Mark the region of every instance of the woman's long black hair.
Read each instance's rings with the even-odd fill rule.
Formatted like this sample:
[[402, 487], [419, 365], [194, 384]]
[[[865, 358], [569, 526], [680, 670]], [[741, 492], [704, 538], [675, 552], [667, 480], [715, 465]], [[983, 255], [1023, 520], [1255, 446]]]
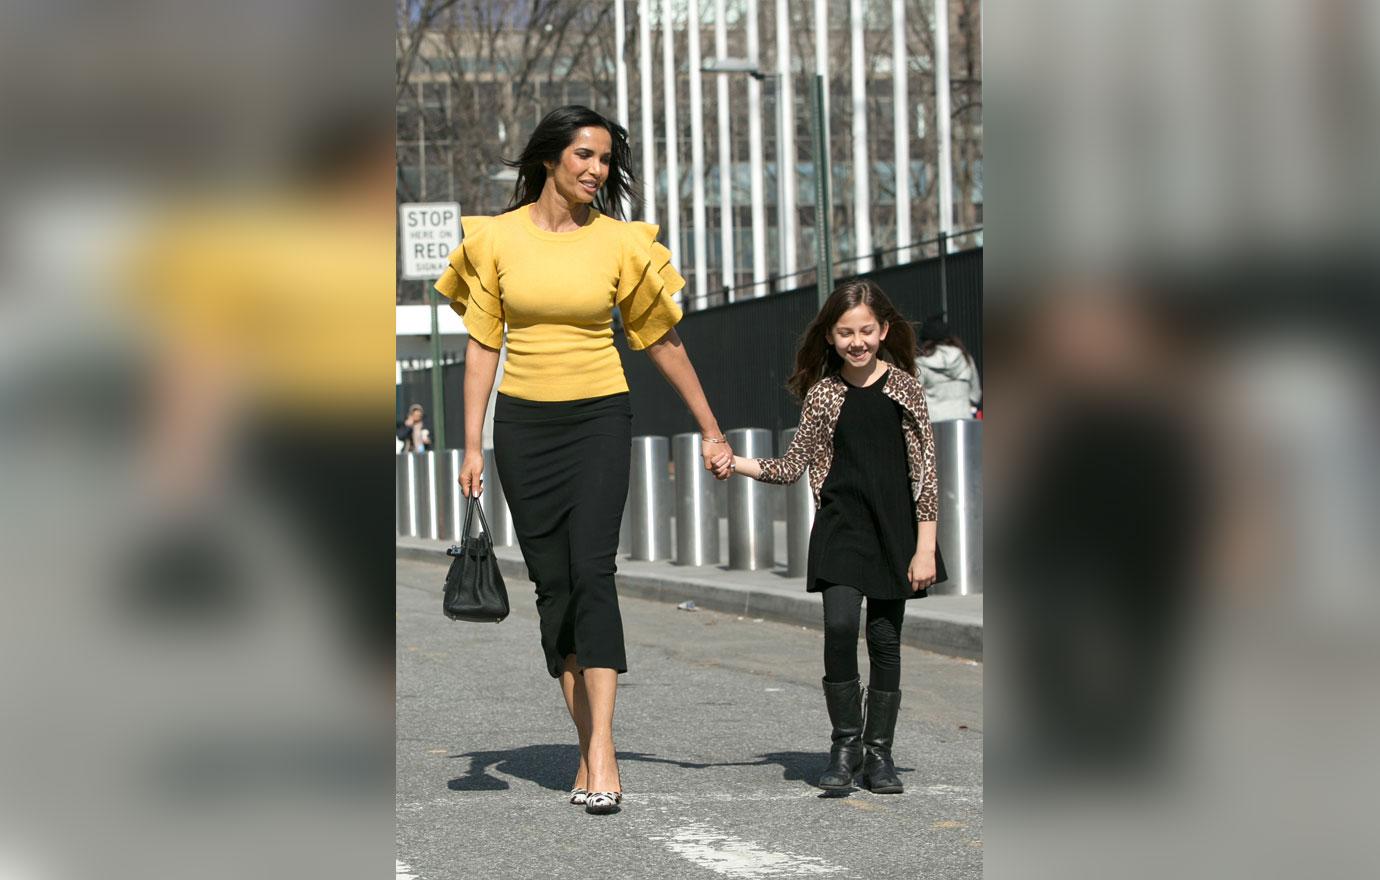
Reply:
[[856, 306], [867, 305], [879, 322], [889, 325], [887, 337], [881, 344], [877, 357], [908, 373], [914, 373], [916, 338], [914, 329], [898, 311], [882, 290], [874, 282], [858, 279], [841, 283], [831, 294], [804, 333], [797, 353], [795, 370], [788, 380], [787, 387], [799, 399], [803, 400], [811, 388], [827, 375], [838, 372], [843, 362], [827, 336], [844, 314]]
[[612, 144], [609, 172], [606, 181], [595, 196], [594, 205], [602, 213], [618, 219], [624, 219], [623, 208], [633, 198], [635, 179], [631, 169], [631, 152], [626, 128], [587, 107], [579, 105], [567, 105], [551, 111], [542, 118], [517, 160], [505, 160], [504, 164], [517, 170], [518, 176], [507, 211], [538, 201], [546, 181], [545, 162], [559, 163], [562, 153], [573, 141], [577, 130], [586, 127], [602, 127], [609, 132]]

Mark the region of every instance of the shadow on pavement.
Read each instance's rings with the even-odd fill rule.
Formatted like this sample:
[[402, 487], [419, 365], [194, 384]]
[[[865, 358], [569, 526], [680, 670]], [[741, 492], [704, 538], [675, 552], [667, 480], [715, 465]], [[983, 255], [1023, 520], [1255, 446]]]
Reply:
[[[759, 760], [738, 765], [719, 765], [723, 766], [738, 766], [778, 764], [783, 768], [783, 779], [787, 781], [801, 781], [815, 787], [818, 776], [824, 771], [829, 759], [829, 753], [825, 751], [789, 751], [768, 753], [757, 756]], [[912, 773], [914, 768], [897, 765], [896, 769], [898, 773]]]
[[[505, 750], [475, 751], [449, 756], [453, 758], [470, 758], [468, 773], [447, 782], [451, 791], [501, 791], [510, 789], [509, 782], [489, 772], [526, 780], [551, 791], [565, 791], [572, 782], [578, 762], [578, 750], [575, 744], [540, 744]], [[699, 770], [720, 767], [781, 766], [783, 780], [804, 782], [812, 786], [828, 760], [828, 753], [817, 751], [791, 751], [760, 754], [753, 760], [717, 763], [692, 762], [660, 757], [653, 753], [620, 752], [616, 754], [620, 763], [633, 762], [667, 764], [685, 769]], [[898, 772], [909, 772], [914, 768], [898, 767]]]
[[[508, 782], [490, 774], [490, 770], [509, 776], [527, 780], [550, 790], [565, 791], [573, 781], [579, 758], [576, 744], [542, 744], [506, 750], [467, 752], [450, 758], [470, 758], [470, 766], [467, 774], [448, 781], [448, 789], [455, 791], [501, 791], [510, 787]], [[668, 764], [685, 769], [704, 769], [717, 766], [750, 766], [761, 762], [741, 762], [734, 764], [711, 764], [683, 761], [659, 757], [653, 754], [619, 751], [616, 756], [620, 763], [635, 762]]]
[[780, 765], [783, 771], [783, 779], [787, 781], [803, 781], [812, 785], [828, 763], [828, 753], [816, 751], [788, 751], [786, 752], [774, 752], [758, 755], [752, 765], [766, 765], [775, 764]]
[[574, 744], [545, 744], [525, 746], [516, 749], [487, 751], [474, 751], [449, 757], [471, 759], [467, 774], [448, 781], [448, 789], [455, 791], [491, 791], [506, 790], [511, 787], [506, 780], [490, 775], [489, 770], [524, 779], [551, 790], [565, 790], [572, 779], [579, 760], [578, 747]]
[[[635, 753], [618, 753], [619, 761], [629, 760], [671, 764], [679, 767], [691, 769], [703, 769], [725, 767], [753, 767], [779, 765], [782, 769], [782, 780], [803, 782], [814, 788], [818, 777], [828, 763], [829, 752], [805, 751], [768, 752], [754, 756], [754, 760], [711, 763], [701, 763], [671, 760]], [[898, 771], [907, 771], [912, 768], [897, 767]]]

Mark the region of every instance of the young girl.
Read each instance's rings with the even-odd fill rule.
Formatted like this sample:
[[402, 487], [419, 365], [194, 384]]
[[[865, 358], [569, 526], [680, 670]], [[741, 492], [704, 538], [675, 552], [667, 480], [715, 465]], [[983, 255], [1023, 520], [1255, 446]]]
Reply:
[[[927, 588], [945, 577], [937, 567], [936, 538], [938, 491], [932, 430], [921, 385], [914, 376], [915, 333], [877, 286], [864, 280], [840, 284], [805, 332], [788, 386], [803, 402], [800, 427], [783, 458], [733, 459], [734, 472], [769, 483], [793, 483], [808, 467], [817, 510], [809, 547], [807, 590], [823, 593], [825, 632], [823, 691], [833, 729], [830, 762], [818, 783], [824, 789], [848, 789], [861, 769], [866, 787], [876, 793], [900, 793], [903, 789], [890, 755], [899, 705], [899, 639], [906, 600], [925, 596]], [[865, 721], [857, 660], [860, 608], [867, 597], [867, 641], [870, 669]]]

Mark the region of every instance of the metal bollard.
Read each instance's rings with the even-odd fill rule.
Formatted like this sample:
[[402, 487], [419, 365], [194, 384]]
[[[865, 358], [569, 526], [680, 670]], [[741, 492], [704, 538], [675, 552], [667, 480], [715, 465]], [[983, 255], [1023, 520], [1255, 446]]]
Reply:
[[417, 471], [414, 453], [398, 453], [395, 462], [396, 524], [398, 535], [413, 537], [418, 536], [417, 497]]
[[442, 533], [440, 521], [442, 488], [439, 481], [441, 468], [437, 453], [433, 451], [413, 454], [417, 460], [416, 469], [418, 475], [417, 536], [438, 541]]
[[677, 434], [672, 441], [675, 476], [675, 503], [676, 541], [675, 564], [699, 566], [719, 563], [719, 535], [717, 511], [713, 496], [713, 485], [718, 481], [704, 468], [701, 453], [701, 433]]
[[630, 558], [649, 561], [671, 558], [671, 527], [670, 522], [672, 495], [668, 469], [669, 457], [669, 442], [667, 438], [654, 436], [633, 437], [632, 447], [628, 513], [631, 529]]
[[485, 449], [484, 454], [484, 469], [483, 492], [481, 496], [481, 504], [491, 532], [491, 539], [494, 546], [512, 546], [516, 544], [516, 536], [511, 514], [498, 473], [493, 449]]
[[728, 535], [728, 494], [729, 484], [733, 481], [729, 479], [724, 481], [714, 480], [711, 493], [713, 501], [716, 520], [718, 527], [720, 554], [718, 564], [726, 564], [727, 559]]
[[[787, 555], [787, 575], [791, 577], [804, 577], [807, 571], [809, 543], [815, 512], [814, 500], [807, 470], [796, 483], [785, 488]], [[793, 428], [782, 431], [780, 448], [785, 451], [799, 429]]]
[[441, 479], [443, 483], [442, 500], [443, 522], [442, 533], [447, 541], [458, 543], [464, 537], [459, 533], [463, 524], [465, 507], [467, 500], [463, 495], [459, 483], [459, 477], [463, 461], [463, 452], [457, 449], [449, 449], [442, 452]]
[[[771, 514], [770, 496], [771, 487], [746, 477], [736, 476], [729, 479], [728, 497], [729, 568], [739, 570], [768, 569], [774, 567], [774, 526]], [[730, 431], [725, 435], [735, 454], [745, 457], [765, 457], [771, 455], [771, 434], [767, 429], [749, 428]]]
[[944, 557], [949, 579], [933, 588], [934, 594], [972, 595], [982, 593], [983, 567], [982, 527], [983, 513], [982, 468], [982, 420], [961, 419], [933, 423], [940, 493], [938, 545]]
[[[493, 449], [484, 450], [485, 467], [483, 477], [483, 490], [480, 501], [489, 525], [493, 546], [513, 546], [516, 542], [515, 530], [493, 459]], [[464, 496], [459, 485], [459, 478], [463, 462], [463, 451], [446, 449], [440, 471], [444, 490], [440, 493], [443, 516], [442, 533], [447, 541], [460, 542], [465, 510], [468, 501]], [[479, 527], [477, 516], [471, 526], [471, 533], [477, 532]]]

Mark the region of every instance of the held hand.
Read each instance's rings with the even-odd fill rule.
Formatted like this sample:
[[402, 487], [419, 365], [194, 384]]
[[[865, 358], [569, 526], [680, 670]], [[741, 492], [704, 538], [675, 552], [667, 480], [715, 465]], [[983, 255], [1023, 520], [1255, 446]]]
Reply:
[[706, 470], [711, 472], [719, 480], [725, 480], [732, 475], [733, 452], [730, 445], [726, 442], [712, 442], [708, 440], [702, 440], [701, 446], [702, 456]]
[[762, 479], [762, 469], [758, 460], [754, 458], [748, 458], [734, 455], [730, 467], [730, 473], [756, 480]]
[[930, 586], [934, 583], [937, 575], [936, 568], [935, 555], [933, 551], [927, 552], [917, 552], [908, 565], [907, 576], [913, 590], [917, 592]]
[[734, 465], [735, 455], [730, 445], [726, 443], [720, 444], [722, 448], [722, 452], [716, 459], [716, 465], [714, 471], [715, 479], [722, 480], [726, 480], [734, 474]]
[[484, 461], [482, 453], [476, 452], [466, 452], [458, 481], [463, 495], [467, 498], [481, 496], [483, 489], [483, 479]]

